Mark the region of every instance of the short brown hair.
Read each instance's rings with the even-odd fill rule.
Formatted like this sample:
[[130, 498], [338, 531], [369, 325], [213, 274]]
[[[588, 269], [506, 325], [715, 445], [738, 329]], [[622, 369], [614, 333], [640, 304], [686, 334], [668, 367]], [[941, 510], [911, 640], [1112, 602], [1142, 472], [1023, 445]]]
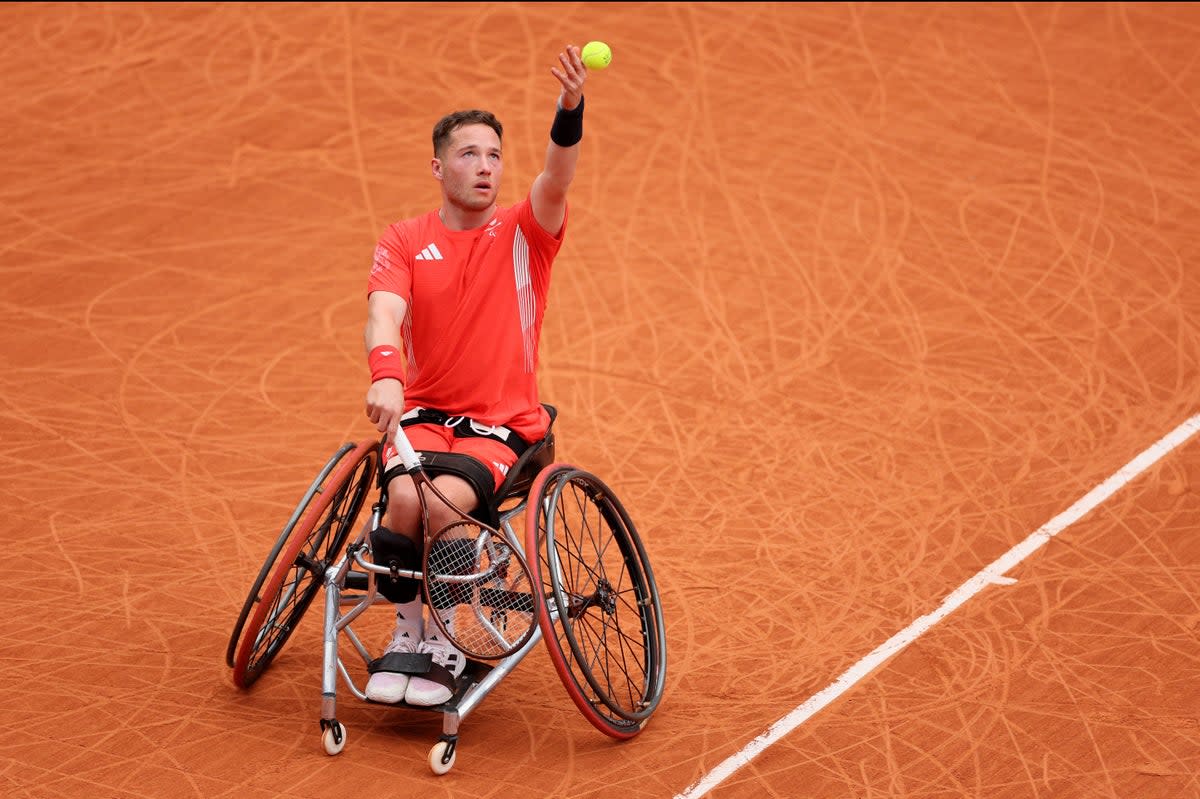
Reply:
[[483, 124], [491, 127], [502, 142], [502, 126], [498, 119], [491, 113], [483, 110], [475, 109], [471, 110], [457, 111], [447, 115], [437, 122], [434, 127], [432, 137], [433, 149], [435, 157], [439, 157], [441, 152], [448, 144], [453, 133], [458, 129], [465, 126], [475, 124]]

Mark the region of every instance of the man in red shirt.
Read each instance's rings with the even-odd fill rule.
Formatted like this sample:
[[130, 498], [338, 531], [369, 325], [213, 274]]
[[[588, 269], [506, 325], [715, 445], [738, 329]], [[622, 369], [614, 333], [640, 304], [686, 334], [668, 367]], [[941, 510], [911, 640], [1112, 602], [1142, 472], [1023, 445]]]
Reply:
[[[433, 131], [432, 175], [441, 186], [441, 208], [388, 226], [378, 242], [368, 283], [368, 314], [364, 336], [373, 378], [366, 399], [367, 415], [391, 441], [400, 425], [444, 496], [467, 513], [489, 499], [525, 447], [543, 437], [551, 421], [538, 399], [535, 371], [552, 262], [562, 242], [567, 220], [567, 192], [578, 162], [587, 71], [576, 46], [569, 45], [550, 70], [561, 86], [543, 169], [522, 202], [506, 208], [497, 204], [503, 171], [502, 126], [490, 112], [477, 110], [454, 112], [438, 122]], [[397, 627], [386, 652], [429, 652], [435, 665], [423, 677], [377, 670], [369, 679], [365, 695], [373, 701], [435, 706], [451, 699], [466, 659], [424, 616], [413, 580], [389, 595], [397, 605]], [[385, 537], [419, 570], [422, 536], [420, 505], [412, 479], [404, 474], [389, 480], [387, 515], [377, 535]], [[439, 529], [455, 518], [437, 498], [427, 494], [430, 531]], [[384, 451], [385, 469], [400, 463], [390, 444]]]

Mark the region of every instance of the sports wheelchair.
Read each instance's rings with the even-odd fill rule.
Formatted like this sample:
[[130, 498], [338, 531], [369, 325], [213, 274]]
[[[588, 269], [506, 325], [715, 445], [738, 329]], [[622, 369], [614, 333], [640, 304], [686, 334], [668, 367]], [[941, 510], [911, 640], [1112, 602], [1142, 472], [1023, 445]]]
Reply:
[[[325, 753], [336, 756], [346, 745], [346, 729], [336, 715], [338, 676], [355, 698], [370, 703], [338, 651], [342, 636], [371, 672], [392, 655], [375, 658], [351, 626], [373, 604], [392, 604], [380, 591], [389, 577], [420, 581], [424, 602], [471, 602], [476, 624], [504, 643], [496, 655], [470, 653], [452, 697], [442, 705], [418, 708], [443, 714], [443, 731], [427, 758], [432, 772], [445, 775], [455, 763], [460, 723], [543, 638], [550, 658], [571, 700], [592, 726], [619, 741], [637, 736], [661, 701], [666, 673], [665, 633], [659, 595], [645, 549], [623, 505], [607, 485], [588, 471], [554, 460], [554, 406], [545, 405], [552, 423], [545, 437], [524, 451], [496, 492], [493, 503], [474, 512], [485, 534], [465, 548], [475, 559], [450, 576], [453, 592], [433, 584], [436, 568], [429, 559], [444, 531], [425, 530], [426, 547], [420, 570], [401, 568], [373, 549], [372, 531], [379, 527], [386, 507], [381, 455], [386, 438], [343, 444], [321, 469], [287, 521], [251, 587], [235, 623], [225, 656], [236, 686], [246, 690], [262, 676], [285, 645], [322, 587], [324, 591], [323, 673], [320, 724]], [[410, 658], [399, 671], [419, 674], [423, 664]], [[414, 454], [410, 472], [418, 479], [420, 456]], [[510, 582], [520, 567], [528, 581]], [[377, 497], [368, 512], [365, 501], [372, 493]], [[511, 580], [494, 588], [497, 575]]]

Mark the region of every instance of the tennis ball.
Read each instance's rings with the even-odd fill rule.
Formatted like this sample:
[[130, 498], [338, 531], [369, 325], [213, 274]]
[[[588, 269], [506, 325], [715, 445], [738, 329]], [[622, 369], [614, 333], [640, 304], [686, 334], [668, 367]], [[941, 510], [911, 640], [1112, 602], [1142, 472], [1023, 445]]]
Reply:
[[610, 47], [603, 42], [597, 41], [591, 41], [584, 46], [581, 51], [581, 59], [583, 63], [588, 69], [601, 70], [605, 68], [611, 63], [612, 57], [612, 53]]

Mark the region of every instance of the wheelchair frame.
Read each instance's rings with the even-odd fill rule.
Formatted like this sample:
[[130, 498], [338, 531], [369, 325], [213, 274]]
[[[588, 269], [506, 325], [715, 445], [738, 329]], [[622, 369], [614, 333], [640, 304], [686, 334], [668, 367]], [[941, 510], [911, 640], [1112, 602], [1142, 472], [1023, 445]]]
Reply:
[[[572, 701], [591, 724], [614, 739], [627, 740], [639, 734], [661, 701], [666, 675], [665, 634], [659, 596], [645, 549], [626, 511], [609, 487], [589, 472], [555, 460], [553, 427], [543, 439], [525, 450], [496, 494], [492, 507], [479, 509], [480, 519], [497, 529], [514, 551], [525, 554], [534, 582], [532, 597], [538, 621], [527, 641], [516, 651], [491, 663], [469, 659], [452, 698], [440, 706], [413, 708], [443, 714], [442, 734], [429, 752], [428, 764], [435, 774], [447, 773], [455, 763], [461, 723], [543, 639], [556, 670]], [[226, 657], [239, 688], [248, 689], [270, 666], [320, 589], [324, 590], [322, 691], [320, 724], [325, 752], [333, 756], [345, 749], [346, 729], [337, 718], [337, 685], [339, 676], [354, 697], [371, 704], [342, 659], [338, 640], [343, 634], [368, 668], [375, 659], [350, 625], [372, 605], [392, 603], [376, 590], [377, 575], [424, 580], [422, 572], [397, 570], [371, 562], [370, 532], [380, 525], [386, 506], [380, 441], [366, 440], [340, 447], [317, 476], [288, 521], [249, 592], [231, 636]], [[373, 483], [378, 496], [354, 540], [347, 543]], [[635, 613], [639, 625], [634, 633], [622, 629], [619, 619]], [[545, 405], [554, 423], [555, 408]], [[523, 520], [524, 538], [516, 531]]]

